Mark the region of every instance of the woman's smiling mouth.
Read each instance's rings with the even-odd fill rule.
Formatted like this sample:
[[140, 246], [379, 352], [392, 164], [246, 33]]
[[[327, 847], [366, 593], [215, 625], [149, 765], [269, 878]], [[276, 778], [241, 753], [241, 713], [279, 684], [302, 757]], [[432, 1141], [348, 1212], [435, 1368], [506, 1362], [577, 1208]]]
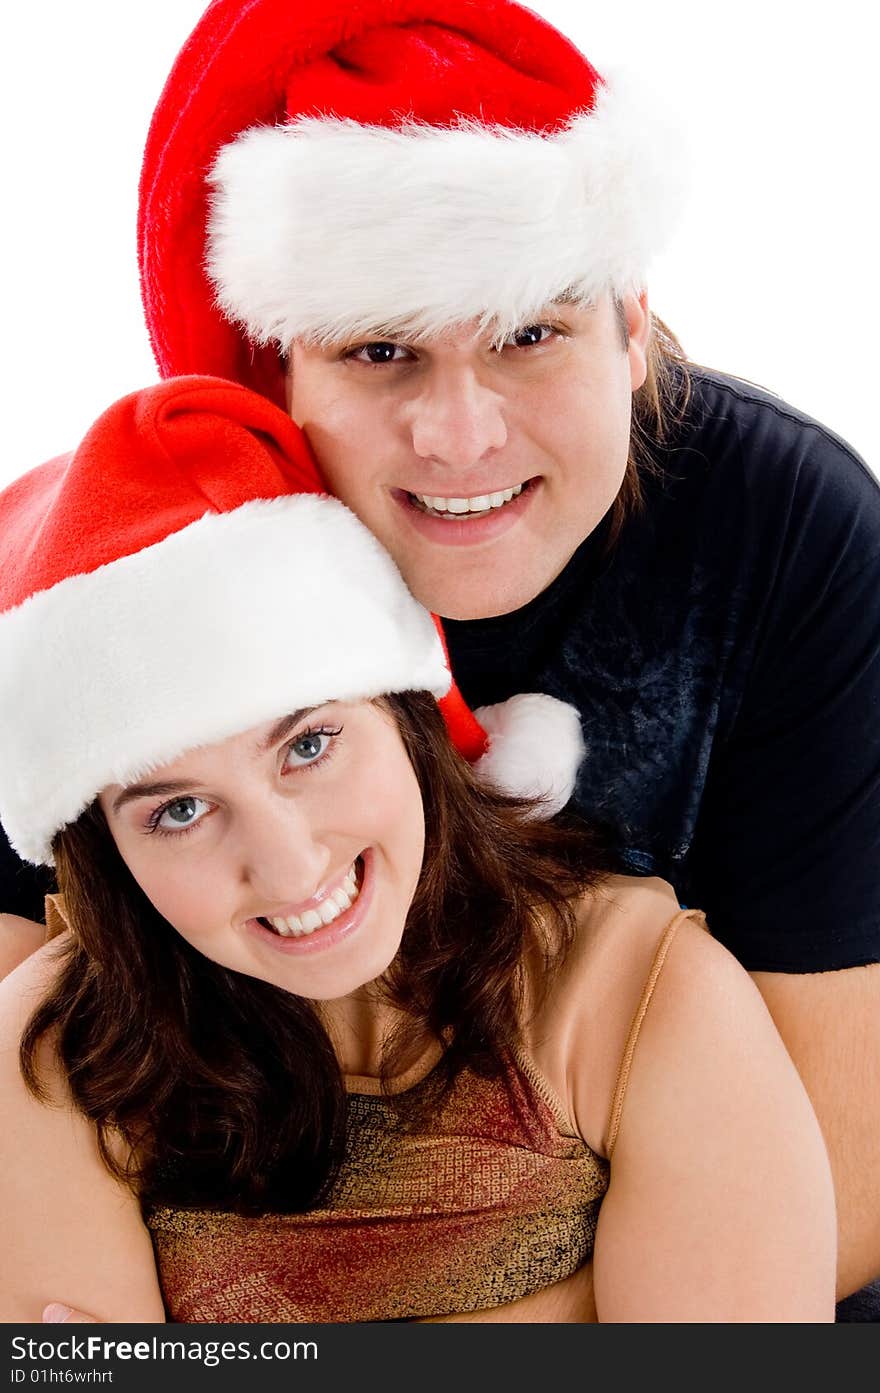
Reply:
[[260, 920], [265, 924], [269, 925], [282, 936], [301, 936], [310, 934], [323, 925], [329, 925], [355, 902], [361, 892], [358, 882], [359, 864], [356, 860], [341, 881], [316, 907], [304, 911], [302, 915], [292, 914], [285, 917], [273, 916]]
[[366, 916], [373, 898], [374, 878], [372, 851], [368, 849], [361, 854], [328, 894], [324, 895], [311, 907], [298, 914], [252, 918], [247, 921], [247, 928], [265, 944], [284, 954], [319, 952], [332, 947], [356, 931]]

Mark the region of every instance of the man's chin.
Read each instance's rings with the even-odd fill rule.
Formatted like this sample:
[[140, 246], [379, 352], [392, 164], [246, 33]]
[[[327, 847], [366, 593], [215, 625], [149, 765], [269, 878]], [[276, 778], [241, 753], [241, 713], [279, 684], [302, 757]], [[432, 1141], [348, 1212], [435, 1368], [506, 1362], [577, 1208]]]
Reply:
[[521, 577], [507, 586], [494, 584], [471, 586], [466, 589], [459, 586], [430, 585], [422, 587], [409, 581], [410, 587], [418, 600], [427, 608], [444, 619], [463, 621], [497, 618], [520, 610], [551, 584], [551, 578], [536, 578], [532, 585], [523, 584]]
[[[498, 560], [493, 564], [485, 557], [479, 567], [466, 565], [465, 556], [451, 573], [428, 573], [413, 566], [401, 566], [402, 576], [419, 603], [442, 618], [458, 620], [474, 620], [478, 618], [499, 618], [505, 614], [513, 614], [542, 594], [565, 569], [573, 553], [543, 558], [545, 564], [527, 571], [521, 562], [522, 548], [517, 547], [501, 566]], [[535, 563], [538, 543], [533, 543], [531, 560]]]

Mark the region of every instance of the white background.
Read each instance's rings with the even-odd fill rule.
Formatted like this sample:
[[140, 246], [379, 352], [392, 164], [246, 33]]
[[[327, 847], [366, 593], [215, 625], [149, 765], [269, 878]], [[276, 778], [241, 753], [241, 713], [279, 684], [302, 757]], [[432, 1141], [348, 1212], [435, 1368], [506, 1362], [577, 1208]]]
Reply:
[[[692, 151], [692, 190], [673, 246], [653, 267], [649, 285], [655, 307], [678, 332], [692, 357], [768, 385], [848, 438], [877, 470], [880, 455], [878, 395], [878, 134], [873, 7], [862, 0], [838, 0], [834, 5], [750, 0], [631, 0], [538, 0], [535, 8], [567, 33], [597, 65], [622, 63], [648, 76], [684, 121]], [[156, 378], [141, 318], [135, 256], [136, 191], [141, 151], [151, 111], [173, 58], [203, 10], [203, 0], [45, 0], [37, 6], [16, 5], [5, 24], [0, 94], [3, 136], [2, 187], [3, 424], [0, 483], [77, 442], [92, 419], [114, 398]]]

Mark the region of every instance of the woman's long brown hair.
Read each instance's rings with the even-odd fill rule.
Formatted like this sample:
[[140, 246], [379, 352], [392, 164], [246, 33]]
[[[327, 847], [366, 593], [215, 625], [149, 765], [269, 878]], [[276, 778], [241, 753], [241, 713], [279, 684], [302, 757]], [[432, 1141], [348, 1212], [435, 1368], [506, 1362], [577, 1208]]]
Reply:
[[[346, 1097], [340, 1067], [316, 1006], [275, 986], [217, 965], [196, 952], [152, 907], [120, 858], [99, 807], [95, 804], [54, 842], [58, 879], [71, 927], [54, 988], [36, 1011], [23, 1037], [20, 1062], [30, 1090], [43, 1097], [38, 1059], [39, 1042], [49, 1039], [63, 1067], [75, 1105], [94, 1123], [107, 1168], [136, 1187], [143, 1203], [254, 1212], [306, 1210], [325, 1196], [339, 1169], [345, 1145]], [[425, 808], [426, 846], [423, 867], [398, 954], [376, 989], [405, 1013], [383, 1056], [383, 1077], [392, 1077], [422, 1038], [441, 1038], [448, 1046], [433, 1079], [435, 1100], [465, 1065], [487, 1073], [497, 1072], [504, 1051], [521, 1038], [525, 956], [537, 954], [549, 977], [573, 940], [577, 899], [596, 885], [610, 865], [602, 834], [573, 821], [530, 818], [531, 806], [483, 787], [451, 745], [434, 699], [419, 693], [381, 699], [396, 720], [418, 780]]]

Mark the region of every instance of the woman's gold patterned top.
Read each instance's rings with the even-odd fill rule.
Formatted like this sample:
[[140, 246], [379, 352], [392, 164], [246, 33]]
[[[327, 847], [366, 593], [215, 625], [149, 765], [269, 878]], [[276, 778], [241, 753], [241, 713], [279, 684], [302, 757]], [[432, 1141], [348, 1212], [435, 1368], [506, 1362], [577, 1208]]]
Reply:
[[[375, 1079], [348, 1075], [349, 1104], [346, 1156], [327, 1205], [303, 1214], [248, 1217], [222, 1212], [157, 1208], [144, 1216], [152, 1235], [168, 1318], [180, 1322], [353, 1322], [440, 1318], [501, 1307], [561, 1282], [591, 1262], [598, 1211], [608, 1185], [610, 1165], [575, 1132], [561, 1102], [531, 1060], [519, 1050], [505, 1057], [502, 1074], [489, 1080], [465, 1068], [442, 1103], [417, 1130], [407, 1130]], [[701, 911], [681, 909], [665, 926], [630, 1027], [613, 1095], [605, 1147], [610, 1158], [615, 1146], [634, 1053], [645, 1015], [675, 933], [685, 919], [707, 928]], [[439, 1047], [393, 1083], [393, 1092], [424, 1086], [442, 1051]], [[62, 896], [49, 896], [46, 903], [48, 937], [68, 927]]]
[[[466, 1068], [447, 1097], [416, 1130], [408, 1129], [374, 1080], [350, 1078], [346, 1160], [326, 1205], [303, 1214], [245, 1217], [227, 1213], [160, 1208], [147, 1215], [169, 1319], [182, 1322], [353, 1322], [403, 1320], [477, 1311], [510, 1302], [571, 1275], [591, 1258], [598, 1209], [607, 1187], [609, 1167], [571, 1128], [558, 1101], [526, 1057], [507, 1055], [501, 1075], [488, 1080]], [[396, 1088], [424, 1086], [424, 1065], [421, 1080], [398, 1079]]]

